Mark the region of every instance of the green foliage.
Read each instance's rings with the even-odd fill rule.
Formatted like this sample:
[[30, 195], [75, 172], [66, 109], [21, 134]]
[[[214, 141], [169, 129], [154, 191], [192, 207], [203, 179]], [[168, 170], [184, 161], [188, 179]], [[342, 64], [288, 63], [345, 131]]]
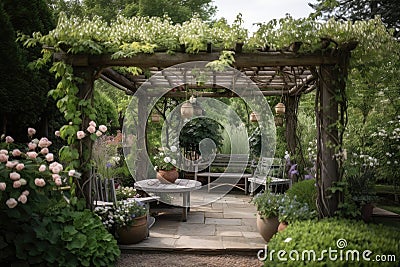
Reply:
[[108, 125], [112, 127], [111, 128], [115, 129], [119, 127], [118, 114], [118, 110], [117, 112], [116, 106], [111, 99], [107, 95], [100, 91], [95, 91], [94, 96], [94, 108], [96, 111], [96, 120], [98, 124]]
[[284, 204], [286, 200], [286, 196], [283, 194], [276, 194], [270, 192], [270, 191], [266, 191], [258, 194], [252, 199], [252, 203], [254, 203], [261, 218], [269, 218], [278, 217], [279, 213], [279, 207], [283, 205]]
[[203, 139], [208, 138], [214, 141], [217, 149], [222, 145], [222, 133], [220, 129], [221, 126], [217, 122], [213, 120], [208, 118], [204, 118], [200, 117], [200, 118], [193, 119], [186, 123], [182, 129], [179, 136], [179, 146], [183, 148], [187, 151], [194, 151], [200, 155], [200, 151], [199, 144]]
[[293, 184], [292, 187], [287, 190], [286, 193], [290, 198], [292, 198], [296, 197], [297, 199], [300, 203], [307, 203], [309, 208], [316, 211], [317, 210], [316, 205], [317, 193], [317, 189], [315, 183], [316, 183], [315, 179], [311, 179], [309, 180], [304, 180]]
[[[400, 234], [396, 229], [389, 227], [380, 225], [366, 224], [360, 221], [337, 219], [324, 219], [319, 221], [302, 221], [291, 224], [283, 231], [275, 235], [268, 243], [268, 253], [275, 251], [273, 255], [272, 260], [269, 254], [264, 266], [281, 266], [283, 262], [278, 259], [277, 251], [284, 250], [286, 254], [282, 255], [286, 259], [285, 266], [348, 266], [353, 264], [363, 266], [377, 266], [374, 260], [376, 255], [396, 255], [396, 261], [400, 250], [399, 244]], [[358, 250], [360, 262], [356, 260], [352, 261], [351, 254], [349, 256], [350, 261], [340, 260], [340, 251], [343, 251], [343, 259], [345, 258], [346, 252], [352, 250]], [[309, 254], [305, 254], [306, 260], [301, 260], [302, 252], [314, 250], [316, 255], [315, 260], [311, 261], [307, 260]], [[293, 250], [298, 251], [299, 261], [290, 260], [289, 253]], [[373, 253], [366, 256], [370, 257], [370, 261], [363, 260], [362, 253], [366, 250], [368, 250]], [[332, 257], [337, 256], [336, 260], [329, 259], [329, 253], [321, 254], [323, 250], [329, 250], [330, 247], [332, 251]], [[340, 238], [347, 240], [347, 246], [340, 248], [338, 246]], [[393, 266], [397, 264], [393, 262], [379, 262], [383, 266]], [[293, 259], [298, 255], [291, 253]]]
[[109, 266], [115, 263], [119, 256], [120, 252], [115, 239], [106, 231], [98, 217], [88, 210], [80, 211], [75, 211], [69, 207], [60, 207], [48, 213], [43, 217], [35, 214], [28, 218], [21, 218], [17, 222], [12, 218], [3, 215], [0, 224], [1, 235], [0, 244], [2, 250], [0, 257], [0, 263], [17, 264], [25, 263], [29, 265], [52, 266]]
[[308, 204], [306, 203], [308, 202], [302, 202], [298, 201], [296, 196], [291, 197], [286, 194], [283, 202], [279, 207], [279, 213], [278, 218], [280, 222], [291, 223], [298, 221], [305, 220], [309, 220], [313, 219], [317, 217], [317, 213], [316, 210], [310, 209]]

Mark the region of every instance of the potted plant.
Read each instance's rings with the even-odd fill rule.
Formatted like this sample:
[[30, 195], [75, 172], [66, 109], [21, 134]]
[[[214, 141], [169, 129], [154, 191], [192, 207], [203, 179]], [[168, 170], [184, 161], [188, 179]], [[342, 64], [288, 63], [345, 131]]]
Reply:
[[176, 165], [177, 167], [178, 150], [176, 146], [172, 146], [169, 148], [163, 148], [153, 157], [152, 162], [154, 166], [154, 170], [157, 171], [157, 179], [162, 183], [174, 183], [179, 176], [177, 169]]
[[132, 187], [119, 186], [115, 191], [117, 200], [119, 201], [128, 199], [129, 198], [136, 198], [141, 196], [138, 194], [136, 189]]
[[279, 208], [285, 200], [285, 195], [281, 194], [275, 194], [269, 191], [264, 192], [256, 195], [252, 200], [255, 205], [257, 209], [257, 227], [259, 232], [267, 243], [278, 230], [279, 220], [278, 222]]
[[316, 218], [316, 211], [310, 209], [307, 203], [304, 203], [297, 201], [297, 197], [295, 196], [291, 198], [285, 194], [285, 197], [283, 198], [282, 205], [280, 205], [278, 218], [279, 222], [278, 231], [281, 231], [285, 229], [289, 223], [292, 223], [296, 221], [306, 220], [310, 220]]

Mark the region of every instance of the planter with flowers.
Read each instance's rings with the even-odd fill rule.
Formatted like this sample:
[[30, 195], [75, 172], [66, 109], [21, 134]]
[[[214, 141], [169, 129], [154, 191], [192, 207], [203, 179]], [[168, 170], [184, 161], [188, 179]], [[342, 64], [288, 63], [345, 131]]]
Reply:
[[168, 184], [169, 183], [174, 183], [179, 176], [176, 166], [177, 166], [178, 150], [176, 146], [172, 146], [169, 148], [164, 148], [160, 150], [158, 154], [153, 157], [152, 161], [154, 168], [157, 172], [157, 179], [162, 183]]
[[266, 191], [257, 195], [251, 200], [255, 205], [257, 209], [257, 227], [259, 232], [265, 241], [268, 242], [272, 237], [278, 230], [279, 220], [278, 222], [279, 208], [285, 200], [285, 195], [281, 194], [275, 194], [269, 191]]
[[139, 242], [143, 240], [148, 236], [147, 215], [147, 211], [143, 203], [134, 200], [132, 201], [119, 201], [117, 205], [113, 207], [109, 206], [99, 206], [94, 209], [95, 213], [99, 216], [102, 221], [104, 226], [115, 236], [120, 244], [134, 244]]

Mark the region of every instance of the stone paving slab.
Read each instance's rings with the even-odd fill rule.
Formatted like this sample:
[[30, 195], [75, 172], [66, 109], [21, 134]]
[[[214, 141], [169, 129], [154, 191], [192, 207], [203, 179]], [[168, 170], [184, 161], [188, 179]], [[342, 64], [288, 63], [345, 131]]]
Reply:
[[[119, 246], [124, 250], [184, 251], [215, 252], [236, 252], [255, 253], [260, 249], [264, 248], [265, 243], [257, 231], [256, 223], [255, 208], [253, 204], [249, 203], [251, 197], [243, 194], [235, 195], [226, 196], [213, 203], [204, 206], [192, 207], [190, 211], [186, 222], [181, 222], [181, 208], [177, 208], [167, 209], [153, 213], [156, 219], [154, 226], [150, 229], [150, 237], [147, 239], [137, 244]], [[198, 195], [199, 198], [207, 196]]]

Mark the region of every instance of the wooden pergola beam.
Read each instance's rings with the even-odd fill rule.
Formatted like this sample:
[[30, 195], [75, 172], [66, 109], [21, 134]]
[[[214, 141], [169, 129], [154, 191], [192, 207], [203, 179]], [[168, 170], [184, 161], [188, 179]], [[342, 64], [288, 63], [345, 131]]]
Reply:
[[[211, 53], [203, 53], [201, 52], [196, 54], [176, 53], [172, 55], [164, 52], [159, 52], [152, 54], [138, 54], [130, 58], [111, 59], [111, 55], [71, 55], [63, 53], [54, 53], [54, 60], [58, 61], [62, 60], [74, 66], [100, 66], [104, 67], [115, 66], [134, 66], [142, 68], [147, 68], [156, 66], [161, 68], [165, 68], [182, 63], [198, 61], [213, 61], [218, 59], [221, 54], [217, 52]], [[243, 53], [235, 55], [235, 67], [239, 69], [244, 68], [272, 66], [307, 66], [334, 65], [339, 63], [339, 59], [335, 53], [326, 53], [300, 54], [289, 52], [259, 52], [257, 53]]]

